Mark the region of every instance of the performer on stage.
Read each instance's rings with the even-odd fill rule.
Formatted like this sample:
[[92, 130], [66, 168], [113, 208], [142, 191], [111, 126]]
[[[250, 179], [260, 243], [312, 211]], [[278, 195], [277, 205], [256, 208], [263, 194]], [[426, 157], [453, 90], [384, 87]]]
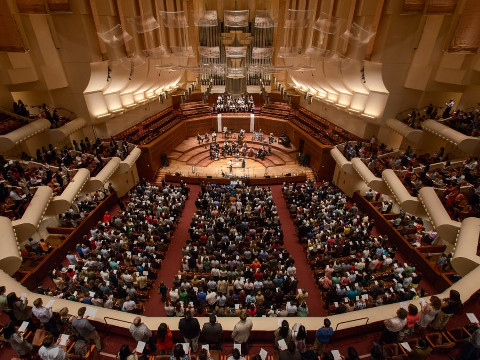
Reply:
[[201, 135], [199, 134], [197, 134], [197, 136], [198, 144], [199, 144], [203, 143], [203, 139]]
[[216, 141], [217, 135], [215, 131], [212, 133], [212, 141], [216, 143]]

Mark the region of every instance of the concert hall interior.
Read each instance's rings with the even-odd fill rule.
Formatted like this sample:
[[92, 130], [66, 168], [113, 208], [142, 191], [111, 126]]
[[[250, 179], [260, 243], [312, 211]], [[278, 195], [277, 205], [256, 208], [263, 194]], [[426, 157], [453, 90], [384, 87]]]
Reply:
[[44, 359], [253, 360], [410, 359], [480, 359], [480, 200], [480, 24], [480, 0], [0, 0], [0, 233], [0, 358]]

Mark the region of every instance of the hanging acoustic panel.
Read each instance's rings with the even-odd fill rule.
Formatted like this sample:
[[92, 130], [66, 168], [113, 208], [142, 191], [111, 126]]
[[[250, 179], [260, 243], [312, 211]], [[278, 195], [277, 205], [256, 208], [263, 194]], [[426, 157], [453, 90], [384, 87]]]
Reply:
[[353, 23], [350, 28], [351, 29], [346, 30], [341, 36], [341, 38], [345, 40], [350, 44], [360, 45], [367, 44], [374, 35], [376, 33], [367, 30], [355, 23]]
[[319, 17], [313, 26], [313, 30], [314, 29], [320, 32], [328, 34], [333, 34], [337, 33], [344, 22], [344, 20], [340, 18], [330, 16], [327, 14], [321, 13]]
[[117, 47], [123, 45], [132, 39], [132, 36], [128, 32], [124, 31], [121, 25], [117, 23], [117, 25], [110, 29], [102, 33], [97, 33], [100, 38], [108, 45], [112, 47]]
[[184, 11], [169, 12], [167, 11], [159, 11], [160, 19], [163, 25], [168, 28], [187, 28], [188, 26], [188, 22]]
[[145, 33], [159, 28], [160, 26], [157, 21], [153, 16], [151, 13], [145, 13], [141, 15], [140, 16], [128, 18], [128, 22], [132, 25], [133, 29], [138, 33]]

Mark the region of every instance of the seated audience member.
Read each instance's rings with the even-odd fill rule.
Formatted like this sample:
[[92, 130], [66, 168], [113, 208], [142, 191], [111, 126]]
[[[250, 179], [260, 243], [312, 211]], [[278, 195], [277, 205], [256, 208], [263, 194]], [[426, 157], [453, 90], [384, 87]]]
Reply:
[[190, 359], [188, 355], [186, 354], [182, 345], [183, 344], [176, 344], [174, 349], [173, 354], [170, 358], [170, 360], [188, 360]]
[[240, 351], [236, 348], [234, 348], [231, 355], [226, 359], [229, 360], [244, 360], [246, 359], [242, 356], [241, 355]]
[[42, 360], [48, 360], [55, 359], [62, 360], [67, 358], [66, 352], [59, 346], [55, 344], [54, 338], [52, 335], [48, 335], [43, 339], [42, 344], [38, 352], [38, 354]]

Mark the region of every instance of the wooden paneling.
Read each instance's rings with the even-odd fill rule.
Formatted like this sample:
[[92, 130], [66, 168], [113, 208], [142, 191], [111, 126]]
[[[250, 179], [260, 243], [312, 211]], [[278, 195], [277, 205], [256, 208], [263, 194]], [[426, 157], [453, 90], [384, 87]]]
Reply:
[[[169, 182], [178, 182], [183, 181], [189, 184], [199, 184], [203, 182], [208, 183], [213, 183], [222, 185], [226, 184], [230, 184], [231, 179], [227, 178], [209, 178], [195, 177], [175, 176], [167, 174], [166, 173], [165, 180]], [[285, 182], [302, 182], [306, 181], [306, 175], [299, 175], [297, 176], [274, 177], [272, 178], [250, 178], [249, 181], [250, 185], [267, 185], [282, 184]], [[240, 179], [241, 181], [245, 181], [245, 179]]]
[[280, 136], [286, 132], [286, 125], [287, 121], [264, 116], [260, 115], [255, 117], [255, 130], [257, 131], [261, 129], [264, 134], [272, 133], [276, 136]]
[[170, 130], [153, 141], [149, 144], [139, 146], [142, 152], [136, 163], [139, 176], [142, 179], [153, 180], [156, 172], [162, 165], [162, 154], [168, 154], [186, 138], [186, 129], [185, 122], [181, 122]]
[[226, 127], [230, 130], [234, 132], [238, 132], [242, 129], [247, 130], [245, 131], [249, 132], [250, 126], [250, 114], [241, 115], [227, 114], [222, 114], [222, 127]]
[[0, 6], [2, 10], [0, 13], [0, 32], [2, 35], [0, 38], [0, 51], [17, 52], [21, 52], [25, 51], [25, 47], [21, 36], [20, 31], [10, 10], [7, 0], [0, 0]]
[[198, 134], [205, 134], [206, 132], [211, 133], [212, 129], [217, 130], [217, 121], [216, 116], [211, 115], [211, 116], [202, 117], [185, 121], [186, 129], [186, 137], [196, 136]]
[[322, 144], [318, 141], [293, 124], [288, 122], [286, 126], [286, 133], [290, 138], [292, 143], [296, 148], [300, 148], [301, 143], [303, 142], [303, 154], [310, 154], [310, 167], [314, 170], [317, 175], [318, 180], [332, 181], [335, 168], [335, 162], [331, 156], [330, 153], [332, 146]]

